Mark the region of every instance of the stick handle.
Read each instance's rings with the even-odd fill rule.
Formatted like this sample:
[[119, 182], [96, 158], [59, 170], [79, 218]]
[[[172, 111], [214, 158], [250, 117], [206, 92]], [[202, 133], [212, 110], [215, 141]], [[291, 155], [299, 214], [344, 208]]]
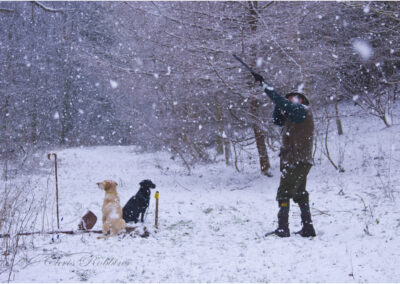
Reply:
[[159, 193], [160, 192], [156, 191], [155, 196], [156, 202], [155, 217], [155, 228], [158, 228], [158, 216], [159, 200]]

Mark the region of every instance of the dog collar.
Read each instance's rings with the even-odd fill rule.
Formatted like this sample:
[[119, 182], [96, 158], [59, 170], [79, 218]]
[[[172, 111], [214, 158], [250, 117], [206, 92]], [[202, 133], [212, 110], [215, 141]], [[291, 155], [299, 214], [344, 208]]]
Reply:
[[137, 193], [138, 197], [139, 197], [144, 200], [147, 201], [151, 200], [150, 199], [150, 197], [147, 198], [143, 196], [140, 192]]

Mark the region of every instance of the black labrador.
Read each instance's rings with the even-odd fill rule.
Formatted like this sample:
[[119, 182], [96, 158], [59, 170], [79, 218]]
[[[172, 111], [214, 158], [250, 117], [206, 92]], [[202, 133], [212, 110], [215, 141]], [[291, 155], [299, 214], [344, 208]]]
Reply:
[[132, 196], [123, 208], [123, 218], [127, 223], [132, 221], [136, 223], [138, 222], [139, 216], [141, 213], [141, 222], [144, 222], [144, 215], [149, 205], [151, 192], [150, 188], [156, 188], [156, 185], [150, 180], [144, 180], [140, 182], [140, 188], [136, 195]]

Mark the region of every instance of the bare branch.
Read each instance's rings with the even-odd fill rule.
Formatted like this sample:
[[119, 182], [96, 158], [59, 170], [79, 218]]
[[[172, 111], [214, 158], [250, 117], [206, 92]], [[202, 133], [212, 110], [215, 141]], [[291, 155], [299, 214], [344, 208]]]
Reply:
[[[400, 22], [400, 18], [398, 17], [394, 11], [385, 11], [379, 10], [375, 8], [372, 5], [371, 7], [370, 5], [369, 10], [376, 14], [381, 15], [382, 15], [396, 21]], [[347, 2], [341, 2], [348, 7], [353, 8], [363, 8], [361, 7], [365, 4], [361, 3]]]
[[233, 90], [226, 82], [219, 73], [214, 66], [210, 60], [207, 55], [205, 57], [210, 66], [215, 73], [216, 75], [227, 88], [234, 94], [239, 96], [243, 99], [245, 99], [245, 97], [239, 93]]
[[4, 8], [0, 8], [0, 12], [11, 13], [15, 12], [13, 11], [15, 10]]

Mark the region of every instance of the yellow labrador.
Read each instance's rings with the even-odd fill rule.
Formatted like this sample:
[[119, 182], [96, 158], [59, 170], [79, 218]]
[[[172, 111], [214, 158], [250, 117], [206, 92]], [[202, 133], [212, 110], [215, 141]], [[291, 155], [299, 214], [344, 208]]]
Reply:
[[105, 191], [105, 195], [104, 202], [102, 208], [102, 226], [103, 236], [97, 238], [105, 238], [109, 236], [115, 236], [119, 232], [125, 229], [126, 224], [122, 217], [122, 209], [120, 205], [120, 199], [117, 193], [116, 188], [118, 184], [114, 181], [110, 180], [106, 180], [97, 184], [99, 188]]

